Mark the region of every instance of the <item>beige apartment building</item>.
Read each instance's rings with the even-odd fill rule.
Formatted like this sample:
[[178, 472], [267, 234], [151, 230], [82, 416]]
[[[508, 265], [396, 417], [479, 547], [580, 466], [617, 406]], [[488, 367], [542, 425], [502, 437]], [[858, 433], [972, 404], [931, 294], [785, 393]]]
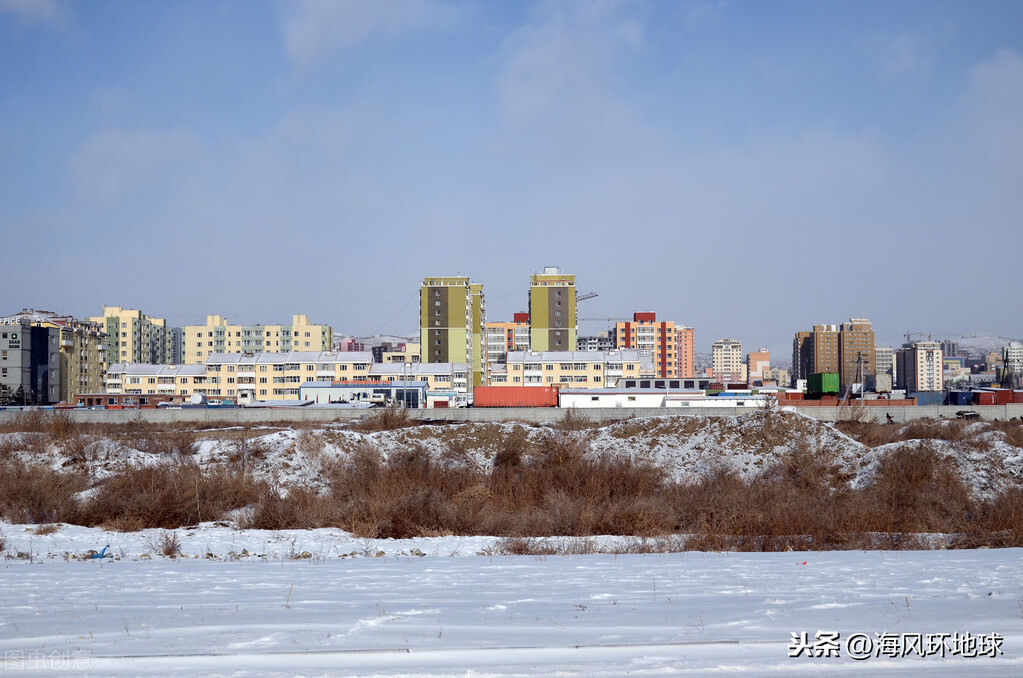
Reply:
[[513, 351], [508, 353], [504, 365], [498, 364], [491, 374], [490, 386], [520, 386], [524, 385], [557, 386], [576, 388], [610, 388], [616, 386], [619, 378], [636, 378], [655, 375], [650, 355], [643, 357], [637, 350], [615, 350], [606, 352]]
[[944, 391], [944, 359], [940, 342], [931, 341], [908, 344], [899, 349], [897, 354], [899, 386], [910, 393], [925, 391]]
[[712, 373], [714, 378], [723, 382], [743, 383], [747, 381], [746, 365], [743, 360], [741, 343], [732, 339], [723, 339], [713, 342], [712, 347]]
[[107, 335], [105, 363], [109, 364], [126, 363], [172, 364], [180, 361], [179, 333], [176, 328], [168, 327], [165, 319], [150, 317], [136, 309], [125, 309], [120, 306], [104, 306], [102, 316], [89, 317], [87, 321], [101, 324]]
[[874, 377], [876, 373], [876, 353], [875, 334], [869, 320], [865, 318], [853, 318], [842, 324], [839, 336], [840, 383], [843, 390], [851, 388], [853, 384], [864, 384], [869, 381], [868, 377]]
[[307, 315], [293, 315], [292, 325], [231, 325], [223, 315], [208, 315], [205, 325], [184, 326], [183, 331], [183, 353], [182, 362], [189, 365], [204, 364], [211, 355], [220, 353], [235, 354], [264, 352], [269, 353], [285, 353], [293, 351], [318, 352], [328, 352], [333, 350], [333, 330], [331, 326], [310, 323]]
[[752, 351], [747, 354], [746, 363], [748, 384], [752, 385], [756, 382], [768, 381], [772, 380], [771, 374], [769, 350], [765, 347], [761, 347], [758, 351]]
[[293, 351], [286, 353], [257, 353], [247, 354], [219, 353], [209, 357], [205, 365], [116, 364], [107, 371], [105, 382], [106, 393], [115, 394], [119, 393], [144, 395], [169, 394], [188, 396], [198, 393], [213, 398], [234, 400], [245, 394], [256, 400], [298, 400], [300, 386], [308, 381], [369, 383], [381, 381], [412, 380], [426, 381], [430, 390], [454, 390], [465, 392], [467, 385], [466, 364], [433, 364], [409, 363], [373, 364], [370, 352], [309, 352]]

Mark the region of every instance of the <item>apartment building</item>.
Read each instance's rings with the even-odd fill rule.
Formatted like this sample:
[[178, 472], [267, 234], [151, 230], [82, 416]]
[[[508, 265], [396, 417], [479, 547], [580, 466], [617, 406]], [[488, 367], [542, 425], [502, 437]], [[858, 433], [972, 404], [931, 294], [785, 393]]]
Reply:
[[380, 363], [372, 365], [370, 369], [370, 376], [371, 380], [387, 383], [410, 382], [425, 382], [429, 392], [446, 391], [454, 391], [461, 394], [469, 393], [469, 378], [470, 374], [467, 363], [419, 363], [397, 364]]
[[425, 364], [438, 363], [465, 363], [470, 366], [472, 386], [484, 384], [486, 362], [486, 319], [485, 298], [481, 284], [471, 283], [467, 277], [426, 277], [422, 283], [420, 293], [420, 328], [421, 362]]
[[488, 366], [505, 361], [508, 351], [528, 351], [530, 347], [530, 329], [529, 314], [525, 312], [513, 314], [512, 322], [487, 322], [485, 326], [486, 344], [486, 359]]
[[87, 318], [87, 321], [101, 324], [107, 336], [105, 363], [109, 365], [120, 363], [175, 364], [180, 362], [180, 333], [168, 326], [165, 319], [151, 317], [136, 309], [125, 309], [120, 306], [104, 306], [103, 315]]
[[934, 341], [908, 343], [898, 350], [897, 354], [899, 386], [910, 393], [925, 391], [944, 391], [944, 364], [941, 343]]
[[654, 372], [652, 358], [648, 355], [644, 357], [636, 350], [616, 350], [607, 352], [515, 351], [508, 352], [506, 362], [491, 373], [489, 385], [496, 386], [508, 385], [567, 386], [574, 388], [614, 388], [619, 378], [638, 378], [646, 376], [652, 377]]
[[247, 354], [219, 353], [209, 357], [205, 365], [184, 365], [116, 364], [107, 371], [105, 382], [106, 393], [143, 395], [166, 394], [189, 396], [199, 393], [209, 397], [234, 400], [245, 395], [254, 400], [298, 400], [302, 383], [313, 382], [364, 383], [401, 380], [427, 381], [430, 389], [466, 392], [468, 380], [466, 364], [434, 364], [408, 363], [374, 364], [370, 352], [307, 352], [293, 351], [286, 353], [259, 353]]
[[843, 390], [851, 388], [853, 384], [864, 384], [876, 375], [876, 355], [875, 334], [869, 320], [865, 318], [852, 318], [841, 325], [839, 336], [840, 383]]
[[291, 325], [231, 325], [223, 315], [207, 315], [206, 325], [190, 325], [183, 328], [183, 340], [182, 363], [192, 365], [205, 363], [211, 355], [222, 353], [236, 354], [265, 352], [270, 353], [286, 353], [291, 351], [324, 352], [333, 350], [333, 330], [331, 326], [310, 323], [307, 315], [293, 315]]
[[714, 378], [722, 382], [743, 383], [747, 381], [746, 365], [743, 359], [741, 342], [731, 339], [723, 339], [713, 342], [712, 347], [712, 373]]
[[800, 331], [795, 333], [792, 351], [792, 383], [794, 384], [799, 380], [806, 380], [813, 371], [812, 354], [813, 356], [813, 331]]
[[598, 332], [598, 335], [584, 336], [577, 336], [577, 350], [589, 352], [602, 351], [609, 351], [615, 349], [615, 341], [613, 337], [613, 332]]
[[636, 350], [649, 353], [652, 358], [655, 377], [679, 377], [679, 361], [677, 352], [679, 343], [678, 331], [673, 321], [657, 321], [655, 312], [635, 312], [631, 322], [617, 322], [614, 329], [615, 349]]
[[694, 328], [684, 325], [676, 325], [676, 366], [677, 376], [684, 378], [696, 377], [695, 338], [695, 333]]
[[769, 350], [765, 347], [761, 347], [758, 351], [754, 351], [747, 354], [746, 363], [748, 383], [752, 385], [758, 382], [762, 382], [771, 380], [771, 374]]
[[574, 275], [566, 274], [556, 267], [546, 267], [542, 274], [534, 274], [531, 278], [529, 291], [530, 349], [534, 351], [576, 351], [578, 331], [577, 322], [577, 295]]

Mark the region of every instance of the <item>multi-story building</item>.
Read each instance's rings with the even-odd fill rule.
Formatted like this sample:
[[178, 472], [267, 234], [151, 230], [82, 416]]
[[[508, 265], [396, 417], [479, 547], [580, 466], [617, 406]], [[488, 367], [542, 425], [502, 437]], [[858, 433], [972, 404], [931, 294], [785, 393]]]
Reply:
[[762, 382], [770, 379], [770, 359], [769, 350], [765, 347], [761, 347], [758, 351], [754, 351], [747, 354], [746, 359], [747, 380], [748, 384], [753, 385], [757, 382]]
[[427, 380], [430, 389], [453, 390], [464, 393], [467, 389], [467, 369], [465, 364], [373, 363], [369, 352], [309, 352], [293, 351], [286, 353], [218, 353], [210, 356], [205, 365], [186, 365], [118, 364], [110, 367], [105, 378], [106, 392], [144, 395], [169, 394], [188, 396], [199, 393], [212, 398], [237, 399], [246, 396], [254, 400], [298, 400], [302, 383], [315, 381], [364, 383], [401, 380]]
[[676, 325], [676, 370], [679, 377], [686, 378], [696, 377], [695, 338], [695, 332], [693, 327], [682, 325]]
[[58, 328], [33, 326], [29, 319], [21, 317], [0, 317], [0, 397], [0, 401], [11, 404], [26, 405], [50, 405], [60, 401], [60, 364], [59, 351], [60, 333]]
[[138, 310], [123, 308], [119, 306], [104, 306], [103, 315], [87, 318], [91, 322], [100, 323], [107, 335], [105, 363], [109, 365], [120, 363], [175, 364], [180, 363], [180, 335], [167, 325], [164, 319], [150, 317]]
[[821, 373], [840, 373], [839, 326], [830, 324], [813, 325], [809, 350], [809, 356], [810, 374]]
[[840, 385], [843, 390], [850, 390], [853, 384], [864, 384], [876, 374], [875, 359], [875, 335], [869, 320], [865, 318], [851, 318], [848, 322], [842, 323], [839, 338]]
[[655, 312], [635, 312], [631, 322], [617, 322], [615, 328], [615, 349], [636, 350], [649, 353], [652, 357], [655, 376], [662, 377], [690, 376], [680, 374], [677, 353], [679, 341], [678, 329], [673, 321], [657, 321]]
[[738, 383], [743, 383], [747, 382], [746, 366], [743, 360], [741, 343], [732, 339], [723, 339], [714, 342], [712, 346], [712, 369], [713, 377], [723, 382]]
[[564, 274], [556, 267], [546, 267], [542, 273], [532, 275], [529, 291], [530, 347], [532, 351], [576, 351], [578, 331], [577, 322], [577, 296], [574, 275]]
[[878, 391], [885, 392], [892, 390], [896, 382], [896, 367], [895, 352], [893, 348], [889, 347], [875, 347], [875, 370], [874, 389]]
[[960, 355], [958, 342], [946, 339], [940, 341], [942, 350], [945, 357], [957, 356]]
[[224, 316], [209, 314], [205, 325], [185, 326], [183, 330], [183, 364], [203, 364], [212, 354], [225, 353], [235, 354], [264, 352], [273, 353], [284, 353], [292, 351], [323, 352], [333, 350], [333, 329], [328, 325], [311, 324], [307, 315], [293, 315], [292, 325], [230, 325]]
[[600, 332], [596, 335], [588, 336], [577, 336], [577, 350], [589, 352], [615, 350], [614, 339], [611, 332]]
[[487, 322], [485, 326], [486, 344], [486, 358], [488, 366], [505, 362], [507, 353], [511, 351], [529, 351], [530, 329], [529, 314], [525, 312], [513, 313], [513, 320], [509, 322]]
[[336, 350], [344, 352], [363, 352], [367, 350], [365, 343], [358, 341], [354, 338], [346, 338], [337, 343]]
[[53, 402], [73, 403], [75, 394], [99, 392], [102, 388], [106, 354], [106, 335], [101, 324], [88, 321], [80, 321], [71, 316], [62, 316], [50, 311], [40, 311], [28, 309], [10, 317], [19, 321], [24, 320], [32, 327], [55, 328], [59, 331], [59, 373], [51, 373], [50, 378], [58, 378], [58, 400]]
[[491, 375], [490, 386], [520, 386], [524, 385], [549, 386], [560, 385], [575, 388], [614, 388], [619, 378], [636, 378], [653, 375], [653, 365], [649, 356], [643, 357], [637, 350], [618, 350], [607, 352], [558, 352], [514, 351], [507, 354], [506, 363], [497, 365], [495, 370]]
[[799, 380], [803, 380], [808, 379], [809, 375], [813, 372], [813, 331], [800, 331], [795, 333], [792, 352], [792, 383], [794, 384]]
[[943, 375], [944, 371], [943, 355], [940, 343], [935, 341], [928, 341], [906, 344], [897, 352], [899, 386], [908, 392], [933, 391], [944, 391]]
[[481, 284], [470, 283], [468, 277], [426, 277], [422, 284], [420, 294], [420, 326], [421, 362], [426, 364], [437, 363], [465, 363], [470, 366], [472, 386], [484, 384], [486, 363], [485, 300]]

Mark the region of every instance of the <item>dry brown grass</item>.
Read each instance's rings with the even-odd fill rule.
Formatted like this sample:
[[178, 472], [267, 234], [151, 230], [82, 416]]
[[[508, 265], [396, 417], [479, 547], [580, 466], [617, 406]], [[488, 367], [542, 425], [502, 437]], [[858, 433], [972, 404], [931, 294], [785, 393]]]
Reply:
[[224, 514], [252, 503], [260, 496], [261, 486], [246, 475], [236, 471], [222, 469], [202, 471], [194, 463], [183, 461], [179, 463], [158, 467], [126, 468], [100, 485], [91, 499], [74, 508], [74, 522], [91, 526], [103, 526], [113, 530], [137, 529], [156, 527], [170, 529], [223, 518]]
[[[450, 534], [493, 535], [506, 538], [502, 552], [556, 553], [572, 547], [557, 538], [609, 534], [634, 536], [633, 548], [654, 550], [709, 549], [748, 550], [927, 547], [919, 533], [952, 534], [951, 546], [1023, 546], [1023, 490], [1017, 488], [985, 502], [970, 497], [953, 460], [935, 450], [929, 440], [976, 443], [978, 431], [997, 430], [1013, 441], [1023, 430], [1017, 422], [1000, 422], [988, 429], [956, 421], [911, 423], [903, 426], [843, 422], [838, 427], [869, 444], [916, 440], [883, 456], [869, 485], [853, 490], [849, 474], [832, 454], [804, 442], [749, 480], [724, 467], [687, 484], [671, 480], [660, 468], [616, 454], [593, 455], [575, 423], [563, 431], [547, 426], [543, 435], [530, 435], [524, 427], [489, 429], [478, 435], [456, 430], [441, 438], [449, 448], [440, 454], [425, 447], [427, 437], [408, 432], [406, 449], [386, 457], [366, 442], [336, 461], [327, 458], [323, 431], [303, 430], [296, 438], [296, 451], [319, 464], [328, 486], [323, 493], [300, 487], [274, 488], [251, 479], [252, 468], [269, 453], [266, 444], [254, 437], [266, 432], [234, 428], [229, 470], [201, 470], [188, 454], [199, 438], [189, 429], [170, 427], [162, 431], [132, 422], [116, 430], [121, 440], [147, 440], [153, 453], [174, 454], [173, 462], [154, 468], [126, 467], [100, 484], [86, 500], [72, 497], [89, 486], [86, 476], [76, 471], [62, 473], [20, 461], [13, 452], [59, 445], [73, 460], [92, 455], [93, 430], [38, 416], [27, 421], [35, 430], [2, 437], [5, 453], [0, 455], [0, 515], [11, 522], [99, 524], [111, 530], [168, 529], [226, 518], [231, 511], [246, 508], [239, 526], [268, 529], [340, 527], [361, 537], [396, 538]], [[765, 412], [760, 447], [773, 447], [786, 436], [797, 437], [781, 412]], [[674, 427], [687, 431], [710, 425], [698, 418], [619, 423], [617, 431], [643, 426], [648, 433]], [[359, 424], [372, 431], [416, 425], [402, 410], [383, 410]], [[474, 457], [482, 448], [494, 456], [491, 470], [478, 467]]]
[[366, 418], [354, 421], [349, 425], [352, 430], [368, 433], [369, 432], [386, 431], [417, 426], [422, 424], [410, 416], [409, 411], [403, 408], [389, 407], [377, 411]]
[[59, 473], [46, 466], [35, 464], [27, 464], [11, 456], [0, 463], [0, 517], [14, 523], [41, 523], [74, 522], [67, 520], [68, 508], [74, 505], [73, 495], [88, 488], [88, 476], [79, 472]]

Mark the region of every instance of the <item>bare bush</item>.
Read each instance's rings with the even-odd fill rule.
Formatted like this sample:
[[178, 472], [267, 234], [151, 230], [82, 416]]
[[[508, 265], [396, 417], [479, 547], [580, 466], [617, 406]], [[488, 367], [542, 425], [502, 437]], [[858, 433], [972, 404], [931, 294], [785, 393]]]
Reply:
[[103, 525], [113, 529], [127, 526], [157, 527], [171, 529], [207, 521], [223, 519], [225, 513], [253, 502], [260, 494], [261, 486], [250, 477], [239, 472], [227, 470], [210, 470], [203, 472], [193, 463], [183, 461], [179, 463], [156, 467], [127, 467], [101, 484], [93, 497], [77, 509], [77, 522], [87, 525]]
[[74, 502], [73, 496], [88, 487], [88, 477], [82, 472], [55, 472], [48, 467], [40, 464], [27, 464], [13, 457], [0, 463], [0, 517], [14, 523], [39, 523], [72, 522]]
[[158, 554], [168, 557], [176, 557], [182, 554], [180, 540], [176, 532], [172, 531], [164, 531], [153, 537], [146, 539], [145, 543], [148, 548]]
[[411, 417], [407, 409], [395, 407], [387, 407], [372, 415], [349, 424], [352, 430], [363, 432], [370, 432], [394, 430], [417, 426], [421, 423]]

